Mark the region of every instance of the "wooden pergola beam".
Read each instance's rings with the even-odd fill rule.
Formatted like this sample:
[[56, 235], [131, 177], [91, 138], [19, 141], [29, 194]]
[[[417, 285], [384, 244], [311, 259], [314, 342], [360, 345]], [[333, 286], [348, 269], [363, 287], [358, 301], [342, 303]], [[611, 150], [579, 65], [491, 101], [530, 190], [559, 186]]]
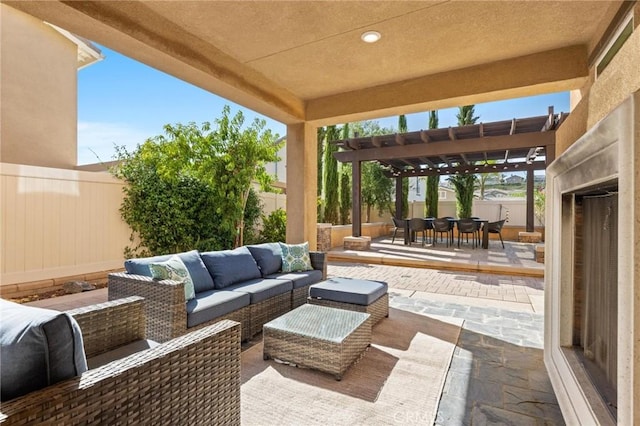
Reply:
[[479, 138], [456, 140], [454, 144], [448, 141], [406, 145], [343, 151], [334, 153], [335, 158], [340, 162], [386, 160], [400, 158], [419, 157], [423, 156], [458, 155], [462, 152], [467, 154], [514, 149], [530, 148], [534, 146], [542, 146], [555, 145], [555, 132], [542, 132], [538, 133], [525, 133], [512, 135], [490, 136]]
[[454, 128], [450, 127], [448, 129], [448, 133], [449, 139], [453, 141], [457, 139], [456, 134]]
[[546, 161], [537, 161], [530, 164], [523, 162], [495, 164], [490, 164], [486, 167], [483, 165], [463, 165], [451, 167], [447, 167], [428, 169], [415, 169], [402, 171], [398, 170], [385, 172], [385, 176], [394, 178], [411, 177], [434, 176], [460, 174], [468, 173], [477, 174], [503, 172], [525, 172], [531, 170], [544, 170], [546, 167]]

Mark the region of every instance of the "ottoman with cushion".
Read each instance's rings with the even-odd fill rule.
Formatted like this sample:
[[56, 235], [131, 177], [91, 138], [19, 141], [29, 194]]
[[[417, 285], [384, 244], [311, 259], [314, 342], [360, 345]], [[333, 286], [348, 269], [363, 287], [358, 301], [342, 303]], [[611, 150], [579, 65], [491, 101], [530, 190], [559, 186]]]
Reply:
[[330, 307], [368, 313], [371, 314], [372, 325], [374, 325], [384, 317], [388, 317], [389, 313], [388, 300], [388, 287], [386, 282], [345, 278], [338, 277], [329, 279], [313, 285], [309, 286], [309, 303]]

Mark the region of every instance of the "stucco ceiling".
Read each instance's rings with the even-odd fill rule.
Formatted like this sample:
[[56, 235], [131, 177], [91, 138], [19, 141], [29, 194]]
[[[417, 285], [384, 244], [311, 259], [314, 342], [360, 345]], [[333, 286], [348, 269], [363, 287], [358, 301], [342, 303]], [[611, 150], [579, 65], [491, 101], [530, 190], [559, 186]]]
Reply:
[[[481, 101], [577, 88], [588, 75], [588, 57], [621, 2], [598, 1], [414, 1], [331, 2], [291, 1], [228, 2], [224, 1], [43, 2], [3, 1], [11, 6], [29, 13], [284, 122], [308, 120], [319, 123], [434, 107], [453, 106], [456, 102]], [[365, 30], [378, 30], [383, 38], [375, 44], [365, 44], [359, 37]]]

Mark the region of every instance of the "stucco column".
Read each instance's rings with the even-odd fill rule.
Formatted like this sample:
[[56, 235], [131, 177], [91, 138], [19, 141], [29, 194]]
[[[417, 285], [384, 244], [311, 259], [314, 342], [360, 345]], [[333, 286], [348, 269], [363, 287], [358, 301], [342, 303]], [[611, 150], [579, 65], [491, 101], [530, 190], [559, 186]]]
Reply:
[[300, 243], [308, 240], [310, 250], [316, 250], [317, 240], [317, 128], [307, 123], [287, 125], [287, 219], [286, 238], [288, 243]]

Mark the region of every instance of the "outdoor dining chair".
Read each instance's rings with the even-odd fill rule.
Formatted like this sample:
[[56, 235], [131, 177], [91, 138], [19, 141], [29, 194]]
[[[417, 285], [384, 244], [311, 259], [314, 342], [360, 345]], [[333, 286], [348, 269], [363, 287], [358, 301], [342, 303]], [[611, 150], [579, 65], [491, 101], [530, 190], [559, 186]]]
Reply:
[[433, 220], [433, 233], [434, 231], [433, 240], [434, 247], [436, 243], [436, 234], [440, 234], [440, 238], [442, 242], [442, 235], [444, 234], [446, 235], [447, 247], [449, 246], [450, 236], [450, 220], [446, 218], [439, 218]]
[[485, 226], [488, 226], [488, 232], [491, 233], [498, 234], [504, 250], [504, 243], [501, 235], [501, 231], [506, 221], [506, 219], [505, 219], [494, 222], [490, 222]]
[[413, 236], [414, 232], [416, 236], [420, 233], [422, 233], [422, 245], [425, 246], [427, 227], [427, 221], [421, 218], [411, 218], [409, 224], [410, 231]]
[[449, 220], [449, 236], [451, 244], [453, 245], [454, 241], [454, 235], [453, 231], [455, 226], [456, 219], [455, 217], [447, 216], [446, 215], [445, 219]]
[[472, 247], [475, 248], [477, 244], [476, 234], [480, 224], [473, 219], [469, 218], [467, 219], [461, 219], [457, 221], [458, 233], [458, 249], [460, 245], [461, 236], [466, 235], [467, 239], [467, 244], [469, 241], [469, 233], [472, 237]]
[[[476, 230], [477, 246], [479, 246], [481, 242], [481, 232], [483, 225], [481, 222], [479, 222]], [[476, 220], [480, 220], [480, 218], [478, 217], [470, 217], [470, 219]]]
[[394, 217], [395, 218], [392, 218], [394, 229], [393, 227], [392, 245], [394, 241], [399, 230], [404, 234], [405, 225], [405, 221]]

